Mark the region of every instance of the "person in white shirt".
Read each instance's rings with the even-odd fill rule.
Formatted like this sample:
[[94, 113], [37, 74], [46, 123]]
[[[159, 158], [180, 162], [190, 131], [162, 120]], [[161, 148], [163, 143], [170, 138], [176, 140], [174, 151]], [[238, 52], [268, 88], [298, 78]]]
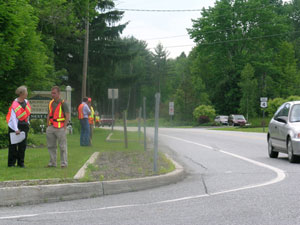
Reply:
[[[24, 168], [25, 151], [27, 146], [27, 136], [29, 129], [29, 117], [31, 113], [31, 107], [28, 100], [26, 99], [28, 94], [26, 86], [21, 86], [17, 88], [15, 93], [19, 96], [13, 102], [10, 108], [6, 117], [6, 120], [8, 124], [9, 141], [8, 162], [8, 167], [15, 167], [17, 162], [17, 166]], [[10, 133], [15, 132], [16, 135], [19, 135], [21, 131], [25, 132], [25, 138], [21, 143], [12, 144], [10, 138]]]

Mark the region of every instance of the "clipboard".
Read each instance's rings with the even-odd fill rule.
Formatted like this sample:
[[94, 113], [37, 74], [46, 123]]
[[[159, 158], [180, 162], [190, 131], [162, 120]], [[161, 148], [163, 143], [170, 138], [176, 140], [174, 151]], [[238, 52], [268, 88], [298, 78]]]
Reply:
[[17, 135], [15, 132], [10, 133], [10, 140], [11, 144], [16, 144], [22, 142], [25, 138], [26, 136], [24, 131], [21, 131], [20, 134]]

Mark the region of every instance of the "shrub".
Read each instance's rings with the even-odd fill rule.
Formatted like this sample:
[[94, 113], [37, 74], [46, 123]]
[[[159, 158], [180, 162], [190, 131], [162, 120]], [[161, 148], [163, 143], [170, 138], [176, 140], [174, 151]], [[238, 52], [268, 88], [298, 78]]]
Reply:
[[4, 148], [8, 146], [8, 128], [6, 120], [6, 116], [4, 114], [0, 113], [0, 148]]
[[42, 133], [42, 130], [41, 125], [44, 125], [43, 132], [47, 131], [46, 130], [46, 119], [34, 119], [30, 120], [30, 131], [31, 129], [34, 134]]
[[198, 118], [198, 123], [200, 124], [204, 124], [209, 122], [210, 120], [208, 116], [205, 116], [203, 115]]
[[[201, 121], [204, 120], [206, 120], [208, 122], [214, 119], [215, 115], [216, 115], [215, 110], [212, 106], [208, 105], [201, 105], [196, 108], [195, 109], [193, 113], [194, 118], [199, 122], [200, 122], [200, 118], [201, 116]], [[207, 120], [208, 118], [208, 121]]]

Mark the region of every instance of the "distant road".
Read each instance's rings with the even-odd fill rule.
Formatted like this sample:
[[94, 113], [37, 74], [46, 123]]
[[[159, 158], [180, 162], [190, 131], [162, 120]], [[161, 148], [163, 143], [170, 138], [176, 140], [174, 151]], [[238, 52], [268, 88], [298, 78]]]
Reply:
[[[188, 175], [182, 182], [154, 189], [90, 199], [44, 204], [32, 206], [24, 206], [0, 209], [0, 224], [111, 224], [115, 225], [120, 224], [130, 225], [134, 224], [161, 225], [192, 224], [215, 225], [234, 224], [291, 225], [300, 224], [299, 204], [300, 188], [300, 164], [289, 164], [286, 155], [279, 155], [279, 159], [270, 159], [267, 155], [267, 147], [266, 134], [208, 130], [202, 129], [183, 129], [159, 128], [159, 134], [160, 148], [171, 156], [186, 168]], [[153, 129], [149, 129], [147, 135], [153, 136]]]

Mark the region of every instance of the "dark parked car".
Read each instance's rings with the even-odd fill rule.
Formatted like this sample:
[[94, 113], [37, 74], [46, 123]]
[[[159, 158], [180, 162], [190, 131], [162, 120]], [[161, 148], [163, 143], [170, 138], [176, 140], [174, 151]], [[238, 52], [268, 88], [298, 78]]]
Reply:
[[100, 120], [100, 126], [104, 127], [105, 126], [111, 126], [113, 123], [114, 122], [111, 115], [101, 115]]
[[234, 126], [245, 126], [247, 121], [246, 120], [244, 116], [242, 115], [231, 114], [229, 117], [228, 121], [229, 125]]
[[277, 158], [279, 152], [286, 153], [288, 154], [288, 160], [292, 163], [299, 161], [300, 153], [300, 101], [290, 101], [292, 102], [287, 102], [281, 105], [276, 112], [271, 120], [269, 124], [269, 129], [267, 137], [268, 145], [268, 151], [269, 157], [273, 158]]

